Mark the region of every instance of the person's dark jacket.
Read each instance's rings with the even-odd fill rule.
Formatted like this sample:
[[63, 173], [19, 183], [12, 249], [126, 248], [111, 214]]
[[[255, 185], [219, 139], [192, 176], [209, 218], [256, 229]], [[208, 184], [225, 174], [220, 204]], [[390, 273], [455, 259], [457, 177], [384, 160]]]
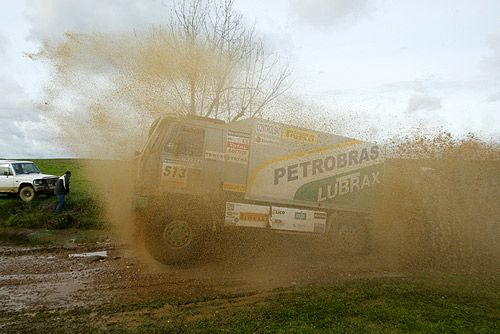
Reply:
[[69, 189], [70, 183], [70, 179], [68, 175], [63, 175], [57, 180], [54, 191], [54, 194], [59, 195], [64, 195], [69, 193], [70, 187]]

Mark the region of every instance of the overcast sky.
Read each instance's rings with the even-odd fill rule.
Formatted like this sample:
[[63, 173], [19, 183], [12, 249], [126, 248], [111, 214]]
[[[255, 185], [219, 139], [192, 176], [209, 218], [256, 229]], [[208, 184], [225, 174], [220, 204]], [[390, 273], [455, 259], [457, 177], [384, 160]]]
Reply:
[[[420, 0], [236, 0], [236, 8], [251, 22], [255, 22], [257, 30], [265, 39], [270, 50], [279, 54], [289, 62], [295, 83], [290, 93], [323, 107], [325, 116], [335, 121], [336, 114], [355, 115], [362, 133], [368, 131], [378, 138], [402, 132], [407, 132], [418, 126], [447, 129], [457, 134], [474, 132], [484, 139], [500, 140], [500, 0]], [[169, 12], [170, 0], [102, 0], [98, 1], [50, 0], [3, 1], [0, 16], [0, 138], [0, 157], [44, 157], [67, 156], [68, 152], [56, 141], [57, 134], [52, 125], [32, 106], [41, 99], [43, 85], [48, 81], [48, 71], [43, 64], [32, 62], [24, 53], [36, 51], [44, 40], [61, 40], [65, 32], [117, 32], [149, 29], [153, 25], [166, 24]]]

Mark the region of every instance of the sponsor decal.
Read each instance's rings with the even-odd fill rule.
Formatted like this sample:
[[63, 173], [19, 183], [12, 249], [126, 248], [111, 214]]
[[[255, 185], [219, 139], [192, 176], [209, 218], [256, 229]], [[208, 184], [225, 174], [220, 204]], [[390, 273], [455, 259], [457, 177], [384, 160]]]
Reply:
[[229, 191], [234, 192], [245, 193], [246, 189], [246, 187], [244, 184], [240, 184], [224, 182], [222, 187], [223, 189], [223, 191]]
[[378, 164], [371, 166], [340, 174], [330, 176], [303, 184], [302, 186], [298, 187], [294, 195], [293, 199], [303, 201], [335, 204], [341, 206], [351, 206], [368, 208], [373, 206], [376, 192], [374, 188], [381, 184], [383, 173], [383, 164]]
[[317, 142], [318, 137], [317, 133], [300, 129], [289, 127], [285, 127], [283, 130], [282, 134], [282, 138], [285, 139], [297, 142], [309, 144], [316, 144]]
[[276, 138], [271, 137], [267, 138], [265, 137], [257, 136], [255, 137], [255, 141], [257, 144], [272, 145], [278, 145], [280, 142], [280, 140]]
[[248, 179], [246, 194], [251, 198], [270, 199], [288, 201], [299, 201], [325, 204], [348, 208], [371, 209], [375, 202], [375, 187], [382, 181], [384, 154], [384, 148], [380, 146], [355, 140], [346, 140], [331, 145], [309, 149], [280, 156], [261, 162], [251, 169]]
[[269, 219], [269, 215], [267, 214], [262, 213], [246, 212], [240, 212], [239, 217], [240, 220], [248, 221], [252, 221], [267, 222]]
[[337, 153], [333, 152], [317, 158], [289, 164], [286, 166], [275, 168], [273, 181], [274, 185], [296, 181], [301, 179], [305, 179], [322, 174], [334, 174], [337, 170], [349, 167], [363, 167], [363, 164], [369, 163], [378, 159], [381, 154], [380, 146], [372, 146], [359, 149], [353, 149], [347, 152]]
[[326, 212], [314, 212], [314, 218], [317, 219], [326, 219], [327, 215]]
[[227, 137], [227, 149], [232, 149], [244, 151], [248, 151], [249, 150], [250, 140], [248, 137], [243, 136], [230, 133], [229, 133]]
[[269, 137], [280, 138], [282, 133], [283, 127], [281, 124], [276, 124], [268, 122], [258, 122], [256, 125], [256, 133], [262, 137]]
[[229, 149], [233, 149], [242, 150], [248, 151], [250, 145], [241, 143], [233, 142], [229, 142], [228, 140], [227, 144], [227, 148]]
[[295, 219], [298, 220], [306, 220], [307, 216], [305, 212], [295, 212]]
[[248, 162], [249, 150], [249, 145], [250, 141], [248, 137], [244, 137], [240, 135], [228, 134], [227, 139], [226, 148], [226, 152], [209, 151], [205, 151], [205, 159], [212, 160], [230, 162], [245, 164], [249, 163]]
[[[294, 231], [317, 233], [321, 233], [325, 231], [326, 221], [326, 214], [322, 212], [308, 210], [278, 207], [272, 207], [271, 229]], [[315, 213], [322, 214], [324, 215], [319, 218]]]
[[250, 172], [248, 183], [248, 189], [250, 193], [254, 192], [254, 187], [256, 184], [259, 186], [257, 191], [258, 193], [267, 188], [269, 183], [273, 182], [273, 179], [269, 180], [269, 172], [272, 171], [279, 166], [290, 161], [298, 161], [302, 162], [305, 158], [311, 160], [315, 157], [330, 154], [329, 152], [338, 152], [344, 148], [355, 145], [362, 144], [363, 142], [356, 140], [347, 141], [327, 146], [311, 149], [305, 151], [297, 152], [282, 156], [277, 157], [263, 162], [258, 165]]
[[375, 171], [370, 174], [366, 174], [361, 176], [360, 172], [350, 174], [338, 177], [330, 181], [323, 184], [318, 188], [318, 192], [317, 201], [320, 202], [329, 200], [334, 199], [339, 196], [343, 196], [347, 194], [351, 193], [357, 190], [361, 190], [365, 188], [369, 188], [376, 184], [380, 184], [380, 171]]
[[259, 122], [256, 124], [255, 135], [255, 141], [257, 144], [272, 145], [276, 145], [280, 143], [283, 129], [283, 125], [279, 124], [276, 124], [268, 122], [264, 123], [265, 122]]
[[249, 151], [247, 150], [243, 150], [232, 148], [227, 148], [226, 152], [227, 154], [231, 154], [235, 156], [239, 156], [246, 159], [248, 158]]
[[203, 160], [199, 157], [185, 156], [181, 156], [183, 157], [169, 157], [165, 158], [163, 162], [165, 163], [169, 163], [175, 165], [181, 165], [190, 169], [195, 168], [196, 168], [196, 164]]
[[268, 226], [270, 217], [270, 208], [266, 206], [257, 205], [241, 203], [227, 202], [226, 204], [225, 225], [252, 227], [265, 228]]
[[221, 161], [230, 162], [234, 163], [247, 164], [248, 160], [248, 150], [246, 154], [247, 155], [243, 155], [239, 153], [240, 152], [236, 153], [234, 151], [228, 152], [206, 151], [205, 152], [205, 159], [210, 160]]

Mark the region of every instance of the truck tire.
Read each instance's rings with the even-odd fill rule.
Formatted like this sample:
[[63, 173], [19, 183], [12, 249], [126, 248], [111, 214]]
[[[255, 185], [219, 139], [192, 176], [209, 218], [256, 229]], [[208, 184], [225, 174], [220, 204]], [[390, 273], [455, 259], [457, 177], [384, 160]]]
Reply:
[[144, 224], [144, 236], [145, 246], [151, 256], [161, 263], [168, 264], [176, 264], [193, 262], [198, 256], [203, 246], [208, 228], [200, 221], [200, 217], [190, 212], [180, 212], [178, 213], [161, 215], [156, 217], [150, 217]]
[[361, 219], [350, 218], [336, 224], [334, 228], [334, 244], [336, 249], [343, 254], [352, 255], [358, 255], [363, 253], [367, 250], [368, 242], [368, 233], [366, 228]]
[[25, 185], [27, 186], [23, 186], [19, 191], [19, 197], [25, 202], [31, 202], [34, 198], [36, 194], [36, 193], [33, 187], [29, 185]]

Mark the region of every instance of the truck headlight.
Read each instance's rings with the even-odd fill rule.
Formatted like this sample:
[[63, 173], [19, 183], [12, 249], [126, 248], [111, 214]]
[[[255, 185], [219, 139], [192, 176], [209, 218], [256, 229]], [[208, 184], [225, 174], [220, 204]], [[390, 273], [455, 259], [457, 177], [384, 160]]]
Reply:
[[34, 180], [33, 183], [35, 185], [40, 185], [44, 182], [41, 180]]

